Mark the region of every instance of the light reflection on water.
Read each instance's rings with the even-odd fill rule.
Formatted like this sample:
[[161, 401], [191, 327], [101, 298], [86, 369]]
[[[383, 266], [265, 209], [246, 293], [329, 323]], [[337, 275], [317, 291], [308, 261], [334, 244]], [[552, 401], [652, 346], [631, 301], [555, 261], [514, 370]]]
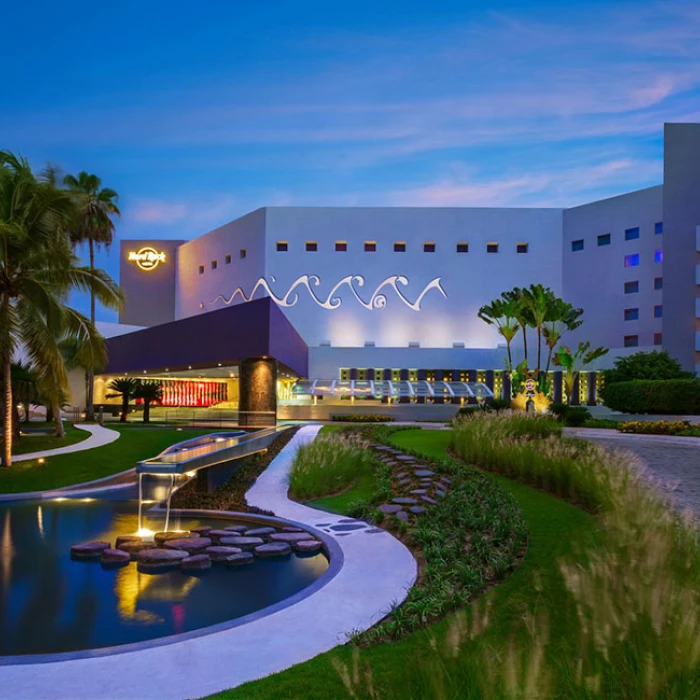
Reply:
[[[136, 503], [69, 501], [14, 505], [0, 508], [0, 654], [7, 655], [70, 651], [129, 643], [197, 629], [243, 616], [280, 601], [303, 589], [326, 571], [328, 562], [324, 555], [255, 561], [253, 565], [238, 569], [217, 565], [200, 576], [187, 575], [177, 570], [155, 575], [138, 573], [135, 563], [120, 569], [103, 569], [98, 562], [79, 562], [70, 560], [70, 546], [76, 543], [101, 539], [113, 542], [117, 535], [133, 533], [137, 526]], [[233, 521], [173, 517], [170, 529], [186, 529], [203, 524], [228, 527]], [[145, 525], [156, 531], [162, 529], [162, 515], [147, 521]]]

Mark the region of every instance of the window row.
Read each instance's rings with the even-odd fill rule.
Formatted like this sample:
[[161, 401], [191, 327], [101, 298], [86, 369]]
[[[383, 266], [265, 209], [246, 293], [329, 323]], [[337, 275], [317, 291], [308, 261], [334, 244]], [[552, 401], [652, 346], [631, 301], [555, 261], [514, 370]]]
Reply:
[[[638, 293], [640, 288], [638, 279], [633, 281], [629, 281], [624, 283], [624, 294], [631, 294]], [[663, 277], [655, 277], [653, 281], [653, 290], [663, 290]]]
[[[634, 227], [624, 230], [624, 238], [626, 241], [640, 239], [640, 227]], [[605, 233], [597, 236], [597, 243], [598, 247], [610, 245], [612, 241], [612, 233]], [[571, 248], [572, 252], [576, 252], [584, 250], [584, 239], [578, 239], [571, 242]], [[655, 235], [659, 235], [663, 233], [663, 222], [656, 222], [654, 226], [654, 231]]]
[[[247, 256], [247, 250], [243, 248], [239, 250], [239, 258], [244, 260]], [[224, 257], [224, 264], [229, 265], [232, 261], [232, 255], [227, 253]], [[218, 260], [211, 260], [210, 266], [212, 270], [216, 270], [218, 267]], [[205, 265], [199, 265], [198, 268], [199, 275], [204, 274], [205, 269]]]
[[[404, 241], [397, 241], [393, 243], [393, 251], [397, 253], [402, 253], [407, 252], [408, 244]], [[423, 242], [423, 252], [428, 253], [435, 253], [438, 245], [434, 242]], [[486, 253], [498, 253], [501, 245], [497, 242], [487, 242], [486, 247]], [[469, 242], [458, 242], [455, 247], [456, 253], [469, 253]], [[318, 252], [318, 241], [305, 241], [305, 252]], [[377, 252], [377, 241], [364, 241], [364, 252]], [[529, 244], [526, 242], [520, 242], [516, 244], [516, 253], [521, 254], [525, 254], [529, 252]], [[348, 248], [348, 241], [335, 241], [335, 252], [347, 252]], [[276, 241], [276, 252], [286, 252], [290, 249], [288, 241]]]
[[[639, 308], [625, 308], [624, 311], [624, 321], [633, 321], [639, 319]], [[654, 318], [663, 318], [663, 305], [655, 305], [653, 308], [653, 314]]]
[[[624, 335], [624, 347], [639, 347], [639, 335]], [[662, 333], [658, 332], [653, 334], [653, 345], [658, 346], [663, 345], [663, 338]]]

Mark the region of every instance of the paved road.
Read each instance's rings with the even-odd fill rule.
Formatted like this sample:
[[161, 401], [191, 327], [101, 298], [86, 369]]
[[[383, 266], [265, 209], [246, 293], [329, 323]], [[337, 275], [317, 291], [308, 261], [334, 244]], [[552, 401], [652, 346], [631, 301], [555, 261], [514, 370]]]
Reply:
[[661, 485], [681, 507], [692, 509], [700, 518], [700, 438], [677, 438], [661, 436], [625, 435], [611, 431], [595, 430], [577, 430], [571, 432], [591, 440], [607, 448], [628, 450], [636, 453], [659, 481]]

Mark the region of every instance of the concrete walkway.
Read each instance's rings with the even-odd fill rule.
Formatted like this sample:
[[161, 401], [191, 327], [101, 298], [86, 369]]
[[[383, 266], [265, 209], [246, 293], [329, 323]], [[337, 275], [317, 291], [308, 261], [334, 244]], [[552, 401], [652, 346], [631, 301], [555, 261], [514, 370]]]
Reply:
[[112, 443], [120, 437], [120, 432], [106, 428], [98, 424], [74, 424], [75, 428], [86, 431], [91, 435], [83, 441], [65, 447], [13, 456], [13, 462], [17, 462], [26, 461], [83, 451], [106, 445]]
[[290, 501], [287, 497], [288, 473], [298, 446], [314, 439], [320, 426], [306, 426], [300, 430], [259, 478], [248, 494], [249, 502], [313, 528], [325, 530], [343, 549], [344, 563], [339, 573], [315, 593], [293, 605], [240, 626], [187, 640], [113, 655], [38, 664], [0, 665], [0, 684], [3, 696], [31, 700], [93, 700], [97, 696], [116, 700], [172, 700], [198, 698], [280, 671], [307, 660], [344, 642], [349, 632], [366, 629], [384, 617], [394, 604], [403, 601], [417, 574], [417, 565], [411, 553], [390, 534], [361, 522], [327, 514]]

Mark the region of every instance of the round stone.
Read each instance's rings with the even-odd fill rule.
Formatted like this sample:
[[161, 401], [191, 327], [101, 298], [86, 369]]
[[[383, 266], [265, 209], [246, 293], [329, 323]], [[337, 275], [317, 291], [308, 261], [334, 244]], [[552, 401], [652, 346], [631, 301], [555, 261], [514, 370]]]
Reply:
[[378, 510], [386, 514], [393, 514], [398, 512], [402, 510], [402, 506], [394, 504], [383, 504], [378, 507]]
[[225, 562], [227, 566], [239, 566], [249, 564], [254, 561], [254, 555], [250, 552], [243, 552], [234, 554], [226, 558]]
[[182, 550], [175, 549], [155, 548], [139, 552], [137, 559], [139, 563], [145, 563], [143, 564], [169, 566], [173, 564], [179, 564], [181, 560], [188, 558], [188, 553]]
[[185, 532], [159, 532], [154, 534], [153, 538], [156, 545], [161, 546], [167, 541], [175, 539], [183, 539], [189, 537], [189, 533]]
[[404, 522], [408, 522], [409, 518], [408, 513], [407, 513], [403, 510], [396, 513], [396, 517], [400, 520]]
[[420, 478], [425, 477], [432, 477], [434, 474], [434, 472], [430, 470], [426, 469], [419, 469], [414, 472], [415, 476]]
[[273, 542], [271, 543], [261, 545], [254, 548], [254, 552], [256, 556], [263, 558], [275, 557], [287, 555], [291, 552], [291, 546], [284, 542]]
[[316, 552], [322, 549], [323, 544], [319, 541], [315, 540], [303, 540], [298, 542], [294, 543], [294, 548], [297, 552], [306, 553], [311, 553]]
[[420, 506], [411, 506], [409, 509], [410, 512], [414, 514], [421, 514], [425, 512], [425, 508]]
[[427, 494], [427, 490], [425, 489], [415, 489], [410, 491], [410, 493], [414, 495], [423, 495]]
[[262, 527], [248, 530], [244, 533], [246, 537], [263, 537], [277, 532], [276, 528], [270, 527]]
[[141, 538], [136, 535], [124, 535], [116, 537], [115, 548], [120, 550], [122, 545], [126, 543], [137, 542], [141, 542]]
[[247, 531], [249, 526], [245, 525], [236, 525], [234, 526], [230, 526], [225, 528], [226, 531], [230, 533], [232, 532], [243, 533]]
[[164, 545], [166, 548], [182, 550], [191, 553], [198, 553], [205, 550], [212, 545], [212, 540], [207, 537], [194, 537], [196, 538], [176, 539], [167, 541]]
[[120, 545], [119, 549], [120, 549], [129, 553], [132, 560], [136, 560], [139, 553], [145, 550], [157, 548], [154, 542], [146, 542], [139, 540], [140, 541], [126, 542]]
[[237, 547], [244, 550], [249, 550], [264, 543], [263, 538], [254, 537], [234, 536], [232, 537], [221, 537], [219, 540], [219, 544], [227, 546]]
[[299, 531], [301, 532], [285, 532], [272, 534], [269, 538], [271, 542], [280, 542], [293, 543], [305, 540], [314, 539], [311, 535], [305, 532]]
[[114, 566], [119, 565], [125, 565], [130, 562], [131, 556], [128, 552], [118, 549], [107, 548], [103, 550], [100, 557], [100, 561], [104, 565]]
[[409, 485], [413, 482], [410, 478], [405, 478], [398, 481], [398, 486], [401, 487]]
[[397, 454], [396, 459], [401, 461], [404, 462], [415, 462], [417, 458], [407, 455], [398, 455]]
[[211, 569], [212, 563], [210, 557], [206, 554], [197, 554], [181, 560], [180, 566], [183, 571], [199, 571]]
[[215, 542], [218, 542], [220, 538], [225, 537], [239, 536], [240, 530], [216, 529], [212, 529], [206, 534], [210, 538]]
[[392, 503], [404, 505], [413, 505], [417, 504], [417, 500], [413, 498], [403, 497], [400, 497], [392, 499]]
[[103, 541], [96, 541], [77, 545], [71, 547], [71, 557], [75, 559], [86, 560], [100, 558], [103, 551], [110, 548], [110, 543]]
[[212, 526], [199, 526], [201, 527], [192, 528], [190, 533], [194, 533], [200, 536], [206, 536], [212, 530]]
[[436, 504], [437, 502], [436, 500], [428, 496], [423, 495], [425, 496], [420, 496], [423, 501], [432, 505]]
[[281, 528], [282, 532], [291, 533], [296, 533], [305, 532], [301, 528], [294, 526], [283, 526], [285, 527]]
[[238, 547], [226, 546], [218, 545], [220, 546], [211, 546], [207, 548], [206, 553], [212, 561], [222, 561], [233, 555], [241, 553], [242, 549]]

